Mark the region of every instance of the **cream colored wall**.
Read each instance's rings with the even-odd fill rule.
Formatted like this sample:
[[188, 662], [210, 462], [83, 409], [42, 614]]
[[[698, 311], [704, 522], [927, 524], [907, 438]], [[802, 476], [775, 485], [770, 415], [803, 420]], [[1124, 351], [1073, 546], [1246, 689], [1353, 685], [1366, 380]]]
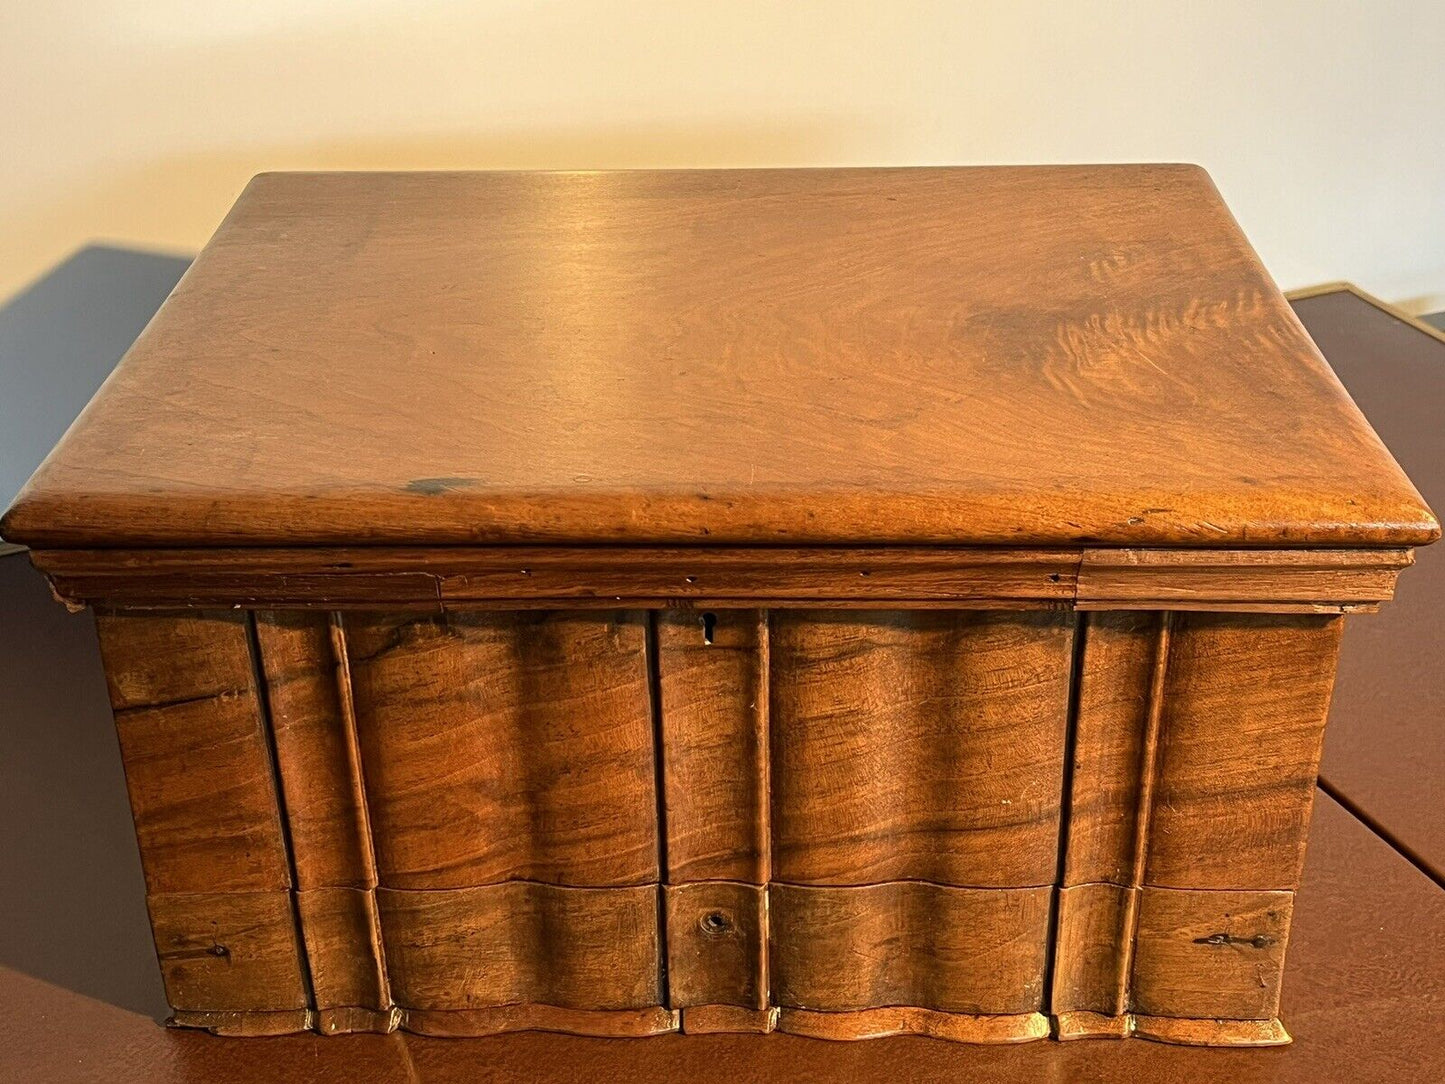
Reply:
[[726, 0], [479, 0], [469, 3], [420, 0], [0, 0], [0, 299], [11, 294], [91, 239], [183, 251], [199, 247], [250, 175], [262, 170], [304, 168], [522, 168], [1190, 160], [1208, 167], [1283, 287], [1343, 278], [1414, 310], [1445, 307], [1445, 139], [1440, 138], [1445, 67], [1435, 3], [1226, 0], [1121, 3], [733, 2]]

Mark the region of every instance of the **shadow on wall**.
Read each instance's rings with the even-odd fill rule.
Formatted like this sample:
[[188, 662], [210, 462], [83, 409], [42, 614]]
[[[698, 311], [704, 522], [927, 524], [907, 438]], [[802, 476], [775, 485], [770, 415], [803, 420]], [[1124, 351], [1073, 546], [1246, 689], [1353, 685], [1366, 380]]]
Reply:
[[[163, 1018], [167, 1011], [144, 904], [144, 886], [91, 613], [71, 614], [53, 600], [47, 586], [22, 552], [0, 557], [0, 777], [0, 825], [0, 964], [132, 1011]], [[189, 259], [92, 244], [81, 249], [0, 309], [0, 505], [10, 499], [122, 356], [189, 265]]]
[[97, 389], [189, 266], [189, 258], [90, 244], [77, 251], [0, 308], [0, 510], [6, 506]]
[[45, 582], [22, 552], [0, 557], [0, 750], [0, 890], [0, 964], [129, 1010], [163, 1018], [167, 1008], [149, 931], [141, 869], [91, 612], [73, 614], [54, 601]]

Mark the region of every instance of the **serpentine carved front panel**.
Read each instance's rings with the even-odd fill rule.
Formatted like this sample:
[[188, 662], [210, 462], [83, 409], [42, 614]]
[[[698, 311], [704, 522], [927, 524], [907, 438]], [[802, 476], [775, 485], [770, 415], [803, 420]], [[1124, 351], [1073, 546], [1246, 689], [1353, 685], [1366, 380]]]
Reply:
[[471, 1035], [532, 1026], [600, 1034], [779, 1029], [840, 1038], [903, 1030], [985, 1042], [1127, 1033], [1276, 1042], [1278, 986], [1339, 632], [1338, 616], [1211, 613], [942, 610], [742, 610], [102, 613], [100, 627], [164, 974], [178, 1021], [230, 1032], [392, 1030]]

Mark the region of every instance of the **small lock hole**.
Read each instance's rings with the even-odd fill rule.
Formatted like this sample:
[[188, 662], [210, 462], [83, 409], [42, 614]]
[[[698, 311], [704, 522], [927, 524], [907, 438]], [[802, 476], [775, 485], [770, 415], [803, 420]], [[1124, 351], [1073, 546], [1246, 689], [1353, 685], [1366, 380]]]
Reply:
[[711, 911], [702, 916], [699, 924], [703, 932], [711, 936], [718, 936], [728, 932], [731, 926], [730, 920], [726, 914], [720, 911]]
[[711, 612], [706, 612], [701, 615], [701, 619], [703, 634], [703, 641], [705, 645], [712, 645], [714, 642], [714, 635], [716, 623], [716, 615]]

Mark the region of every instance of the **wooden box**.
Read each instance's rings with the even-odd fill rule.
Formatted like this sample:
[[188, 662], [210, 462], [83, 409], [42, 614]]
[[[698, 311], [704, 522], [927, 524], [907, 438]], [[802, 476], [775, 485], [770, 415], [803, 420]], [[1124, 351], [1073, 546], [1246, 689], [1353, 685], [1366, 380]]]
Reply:
[[1132, 1035], [1189, 1043], [1283, 1043], [1277, 999], [1344, 613], [1373, 610], [1439, 526], [1301, 329], [1201, 170], [1184, 166], [582, 173], [264, 175], [255, 179], [173, 295], [5, 518], [4, 535], [29, 546], [62, 600], [95, 608], [174, 1021], [234, 1034], [395, 1029], [456, 1036], [538, 1027], [603, 1035], [770, 1029], [841, 1039], [909, 1031], [975, 1042]]

